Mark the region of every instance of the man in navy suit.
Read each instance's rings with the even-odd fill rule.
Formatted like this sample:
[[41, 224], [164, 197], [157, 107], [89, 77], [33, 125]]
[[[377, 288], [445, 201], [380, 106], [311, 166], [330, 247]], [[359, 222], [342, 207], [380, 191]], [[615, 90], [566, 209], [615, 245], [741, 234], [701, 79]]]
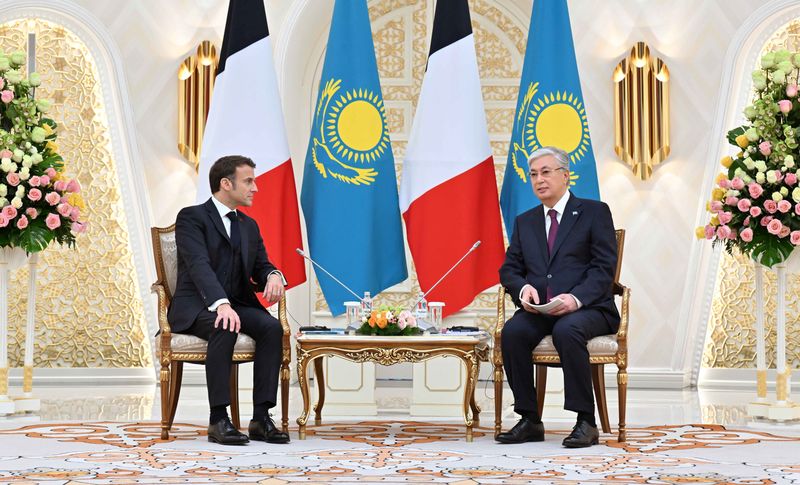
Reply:
[[[255, 291], [263, 291], [268, 302], [276, 302], [283, 296], [285, 283], [283, 276], [269, 260], [256, 221], [236, 209], [240, 206], [251, 206], [256, 189], [253, 160], [242, 156], [225, 156], [216, 161], [208, 172], [212, 196], [206, 203], [181, 209], [176, 219], [176, 241], [178, 257], [178, 271], [176, 289], [167, 315], [173, 332], [195, 335], [209, 341], [205, 366], [210, 408], [209, 441], [225, 444], [244, 444], [251, 439], [277, 443], [288, 443], [289, 436], [276, 428], [267, 410], [275, 406], [282, 353], [283, 330], [279, 322], [267, 312], [255, 296]], [[235, 342], [240, 331], [252, 337], [256, 343], [254, 363], [253, 419], [249, 426], [249, 438], [233, 427], [226, 410], [230, 402], [230, 373]]]
[[[499, 434], [496, 439], [503, 444], [544, 440], [544, 428], [538, 413], [531, 355], [533, 350], [546, 335], [551, 334], [562, 364], [565, 388], [565, 409], [577, 412], [577, 422], [570, 435], [562, 441], [565, 447], [587, 447], [598, 443], [599, 435], [595, 421], [589, 358], [587, 343], [593, 337], [616, 332], [620, 319], [613, 297], [612, 288], [617, 260], [615, 231], [609, 207], [603, 202], [577, 198], [568, 191], [570, 177], [568, 153], [554, 147], [544, 147], [532, 154], [528, 163], [534, 192], [542, 204], [519, 215], [516, 220], [504, 263], [500, 269], [500, 281], [520, 308], [506, 323], [502, 332], [502, 349], [505, 371], [514, 396], [514, 410], [523, 417], [510, 431]], [[535, 304], [548, 302], [553, 299], [560, 299], [562, 303], [547, 316], [523, 305], [522, 301]]]

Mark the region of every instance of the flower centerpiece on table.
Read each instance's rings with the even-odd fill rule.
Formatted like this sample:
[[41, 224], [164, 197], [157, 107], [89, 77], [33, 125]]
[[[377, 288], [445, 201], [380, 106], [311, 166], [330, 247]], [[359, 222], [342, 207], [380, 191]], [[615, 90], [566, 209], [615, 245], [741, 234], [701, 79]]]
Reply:
[[706, 209], [712, 214], [707, 225], [697, 228], [697, 236], [723, 245], [729, 254], [735, 249], [768, 267], [785, 261], [800, 242], [800, 188], [798, 181], [800, 118], [800, 102], [798, 98], [798, 76], [800, 72], [800, 53], [779, 50], [765, 54], [761, 60], [761, 68], [752, 73], [755, 96], [752, 104], [743, 109], [747, 123], [728, 132], [727, 140], [740, 151], [734, 155], [722, 157], [721, 164], [724, 169], [717, 177]]
[[0, 50], [0, 247], [18, 247], [30, 254], [43, 250], [53, 241], [70, 247], [74, 245], [76, 234], [86, 231], [86, 223], [81, 221], [81, 215], [86, 207], [80, 193], [81, 187], [77, 180], [64, 177], [64, 160], [58, 153], [58, 147], [55, 143], [57, 124], [46, 116], [51, 104], [48, 100], [35, 98], [35, 92], [41, 81], [39, 73], [32, 73], [26, 78], [20, 70], [25, 60], [23, 51], [6, 55]]
[[371, 315], [362, 317], [362, 326], [357, 330], [357, 334], [366, 335], [395, 336], [401, 336], [418, 335], [422, 333], [417, 325], [416, 318], [407, 310], [402, 309], [402, 307], [381, 306], [376, 309], [372, 310]]

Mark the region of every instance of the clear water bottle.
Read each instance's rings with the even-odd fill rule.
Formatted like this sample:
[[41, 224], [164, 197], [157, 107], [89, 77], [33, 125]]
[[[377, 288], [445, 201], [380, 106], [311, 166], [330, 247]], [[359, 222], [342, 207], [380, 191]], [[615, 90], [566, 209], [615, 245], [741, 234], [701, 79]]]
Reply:
[[369, 291], [365, 291], [361, 304], [362, 315], [362, 319], [363, 317], [369, 318], [371, 314], [372, 310], [372, 301], [371, 294]]
[[417, 305], [415, 311], [415, 317], [419, 319], [427, 319], [428, 315], [428, 304], [424, 297], [424, 292], [420, 291], [418, 296], [418, 300]]

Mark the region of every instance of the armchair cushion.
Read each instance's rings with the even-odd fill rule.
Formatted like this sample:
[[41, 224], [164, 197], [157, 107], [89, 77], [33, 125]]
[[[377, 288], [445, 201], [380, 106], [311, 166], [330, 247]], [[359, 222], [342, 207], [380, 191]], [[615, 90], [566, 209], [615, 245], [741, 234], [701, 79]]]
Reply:
[[[602, 356], [615, 357], [618, 350], [617, 336], [613, 334], [600, 336], [593, 338], [589, 341], [587, 346], [590, 356]], [[550, 355], [557, 356], [558, 354], [552, 340], [552, 336], [548, 335], [540, 342], [534, 350], [534, 355], [539, 356], [548, 356]]]
[[[185, 334], [171, 334], [171, 348], [173, 352], [188, 353], [205, 353], [207, 350], [207, 341], [193, 335]], [[251, 353], [255, 352], [255, 342], [250, 336], [240, 333], [238, 337], [234, 348], [234, 352], [239, 353]], [[158, 336], [155, 340], [157, 352], [160, 352], [161, 340]]]

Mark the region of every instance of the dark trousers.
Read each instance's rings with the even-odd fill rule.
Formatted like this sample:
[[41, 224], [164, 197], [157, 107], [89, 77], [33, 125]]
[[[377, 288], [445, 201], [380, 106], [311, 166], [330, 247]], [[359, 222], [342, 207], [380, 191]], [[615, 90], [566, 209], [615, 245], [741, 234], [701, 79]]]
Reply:
[[502, 350], [505, 372], [514, 396], [514, 409], [517, 414], [538, 412], [532, 360], [532, 351], [546, 335], [551, 334], [563, 368], [565, 391], [565, 409], [577, 412], [594, 413], [591, 373], [587, 343], [592, 337], [613, 333], [602, 311], [583, 308], [558, 318], [530, 313], [520, 309], [506, 322], [502, 332]]
[[[275, 406], [282, 354], [283, 330], [278, 320], [262, 309], [234, 304], [234, 308], [241, 320], [241, 332], [253, 338], [256, 344], [254, 364], [253, 401], [255, 405], [268, 403], [269, 407]], [[207, 359], [205, 364], [208, 393], [210, 406], [227, 406], [231, 404], [230, 389], [230, 373], [234, 348], [238, 334], [222, 328], [221, 322], [218, 328], [213, 328], [217, 313], [204, 310], [198, 316], [194, 323], [185, 333], [194, 335], [208, 341]]]

